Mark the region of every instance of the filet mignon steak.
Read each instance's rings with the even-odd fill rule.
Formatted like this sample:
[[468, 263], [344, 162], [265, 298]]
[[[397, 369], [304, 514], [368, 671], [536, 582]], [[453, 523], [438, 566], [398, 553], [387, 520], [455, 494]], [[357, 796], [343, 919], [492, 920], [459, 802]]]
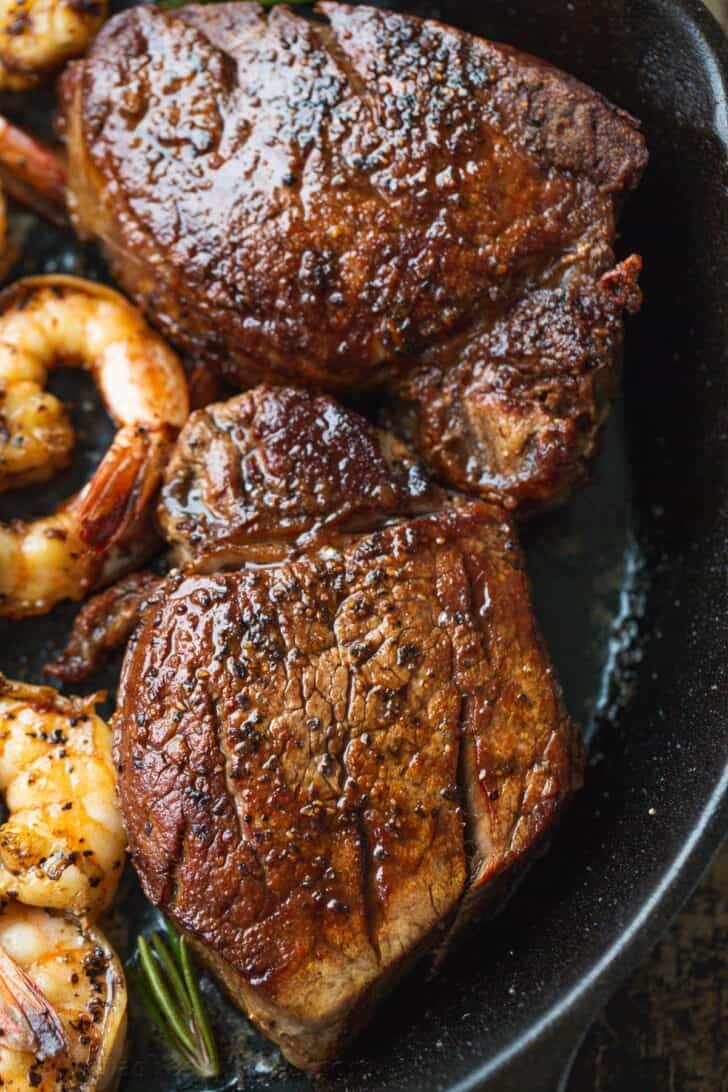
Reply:
[[[317, 1069], [335, 1056], [376, 999], [419, 954], [441, 944], [499, 888], [550, 826], [581, 778], [579, 733], [568, 717], [533, 616], [523, 563], [513, 527], [502, 509], [478, 500], [459, 500], [429, 486], [414, 463], [357, 415], [304, 391], [259, 389], [194, 414], [184, 429], [161, 499], [161, 514], [187, 567], [172, 573], [150, 599], [126, 654], [114, 725], [121, 798], [133, 859], [147, 896], [183, 929], [252, 1020], [299, 1066]], [[234, 571], [208, 571], [224, 561]]]
[[445, 482], [525, 508], [552, 503], [584, 477], [618, 381], [623, 309], [639, 307], [638, 257], [614, 267], [615, 206], [621, 194], [637, 184], [647, 157], [636, 123], [593, 91], [540, 61], [430, 20], [326, 1], [317, 8], [327, 21], [313, 22], [282, 6], [268, 12], [254, 3], [195, 4], [167, 14], [145, 4], [119, 14], [101, 31], [87, 58], [72, 66], [63, 82], [61, 124], [68, 142], [71, 210], [80, 232], [103, 240], [114, 275], [177, 347], [214, 361], [227, 378], [244, 388], [260, 381], [306, 383], [334, 389], [375, 387], [397, 402], [389, 417]]
[[281, 558], [297, 542], [310, 543], [317, 535], [360, 528], [373, 529], [389, 517], [441, 508], [450, 502], [448, 494], [433, 485], [423, 467], [397, 438], [368, 424], [362, 417], [325, 396], [315, 396], [300, 389], [259, 387], [239, 398], [198, 411], [180, 435], [164, 481], [158, 510], [159, 522], [179, 564], [188, 564], [205, 556], [207, 565], [251, 556]]

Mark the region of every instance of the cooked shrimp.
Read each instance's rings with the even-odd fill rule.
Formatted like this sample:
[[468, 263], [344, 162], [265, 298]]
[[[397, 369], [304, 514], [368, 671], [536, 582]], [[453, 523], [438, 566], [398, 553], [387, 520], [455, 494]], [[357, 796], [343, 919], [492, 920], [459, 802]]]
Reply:
[[121, 429], [89, 484], [50, 518], [0, 527], [0, 615], [13, 616], [42, 613], [64, 598], [81, 598], [89, 588], [119, 574], [138, 558], [140, 542], [150, 532], [151, 506], [176, 430], [185, 422], [189, 407], [185, 374], [177, 357], [147, 325], [136, 308], [110, 289], [72, 277], [52, 276], [21, 280], [0, 298], [7, 305], [0, 317], [0, 406], [3, 434], [0, 438], [0, 488], [46, 479], [68, 459], [72, 435], [62, 404], [44, 389], [49, 369], [59, 363], [83, 367], [94, 376], [108, 410]]
[[0, 491], [46, 480], [69, 462], [74, 444], [74, 433], [64, 406], [55, 396], [44, 390], [45, 376], [41, 371], [38, 377], [0, 340]]
[[54, 73], [70, 58], [83, 54], [106, 18], [107, 0], [0, 0], [0, 90], [24, 90], [36, 86]]
[[109, 905], [117, 887], [124, 861], [125, 840], [117, 802], [109, 726], [93, 711], [100, 695], [84, 698], [63, 698], [53, 689], [9, 681], [0, 676], [0, 789], [10, 817], [0, 829], [0, 898], [13, 898], [30, 905], [67, 911], [79, 917], [93, 918]]
[[70, 277], [51, 276], [22, 279], [0, 298], [0, 305], [6, 304], [0, 318], [0, 399], [4, 420], [4, 437], [0, 442], [0, 488], [8, 488], [46, 479], [68, 460], [73, 439], [62, 403], [44, 389], [50, 368], [64, 364], [80, 367], [92, 373], [110, 414], [120, 426], [143, 425], [151, 429], [166, 424], [181, 426], [187, 417], [188, 403], [186, 385], [177, 356], [150, 330], [137, 310], [120, 295], [100, 285]]
[[88, 930], [67, 916], [13, 903], [0, 910], [0, 1084], [4, 1092], [106, 1092], [113, 1088], [121, 1060], [126, 1026], [126, 987], [120, 962], [99, 930]]

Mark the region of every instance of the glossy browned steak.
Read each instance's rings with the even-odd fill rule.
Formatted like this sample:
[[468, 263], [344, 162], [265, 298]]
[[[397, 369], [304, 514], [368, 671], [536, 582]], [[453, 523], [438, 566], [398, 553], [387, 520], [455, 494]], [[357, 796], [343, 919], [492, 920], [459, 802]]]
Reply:
[[[448, 508], [457, 500], [430, 481], [425, 469], [396, 437], [372, 426], [359, 415], [337, 404], [331, 397], [296, 389], [259, 387], [225, 403], [212, 404], [194, 413], [180, 435], [167, 468], [158, 506], [158, 522], [171, 549], [171, 562], [207, 570], [280, 561], [297, 549], [311, 548], [318, 541], [336, 542], [353, 531], [374, 530], [393, 518]], [[126, 644], [146, 603], [162, 579], [150, 572], [136, 572], [88, 600], [77, 614], [66, 648], [44, 669], [48, 674], [74, 684], [92, 675], [111, 652]]]
[[282, 547], [337, 529], [373, 528], [392, 515], [444, 506], [447, 498], [443, 491], [432, 485], [424, 469], [395, 437], [370, 426], [361, 416], [337, 404], [332, 398], [297, 389], [259, 387], [226, 403], [216, 404], [194, 414], [180, 437], [167, 471], [159, 505], [159, 521], [179, 563], [187, 563], [200, 554], [234, 553], [236, 547]]
[[[421, 952], [445, 940], [460, 918], [471, 915], [541, 838], [581, 779], [579, 733], [569, 720], [533, 617], [521, 553], [511, 523], [501, 507], [443, 496], [392, 460], [385, 437], [330, 400], [298, 391], [259, 389], [193, 415], [183, 432], [159, 507], [188, 563], [153, 594], [126, 655], [114, 726], [121, 796], [133, 859], [148, 897], [188, 933], [237, 1001], [296, 1065], [317, 1069], [337, 1054], [380, 995]], [[360, 524], [341, 519], [342, 500], [354, 497]], [[236, 571], [205, 572], [223, 557]], [[266, 536], [277, 552], [259, 562]], [[426, 496], [436, 511], [414, 516]]]
[[577, 81], [530, 57], [429, 20], [327, 2], [318, 7], [328, 22], [313, 22], [283, 7], [267, 12], [254, 3], [230, 3], [166, 13], [144, 5], [124, 12], [103, 28], [87, 59], [75, 65], [64, 80], [62, 122], [68, 140], [71, 208], [80, 232], [101, 238], [116, 277], [176, 345], [210, 359], [237, 385], [291, 381], [340, 388], [378, 387], [403, 401], [391, 420], [405, 429], [443, 480], [526, 507], [553, 502], [584, 476], [618, 378], [623, 307], [638, 307], [637, 258], [614, 269], [615, 202], [638, 181], [647, 156], [635, 122]]

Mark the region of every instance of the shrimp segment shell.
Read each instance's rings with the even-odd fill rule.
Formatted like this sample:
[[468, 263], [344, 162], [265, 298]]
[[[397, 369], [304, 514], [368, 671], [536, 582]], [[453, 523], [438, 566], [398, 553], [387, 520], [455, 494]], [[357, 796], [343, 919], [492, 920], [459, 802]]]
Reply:
[[0, 1027], [6, 1016], [4, 993], [8, 982], [11, 995], [17, 987], [18, 974], [27, 977], [57, 1020], [65, 1041], [64, 1048], [45, 1058], [35, 1049], [23, 1050], [0, 1039], [0, 1084], [4, 1092], [109, 1092], [117, 1086], [126, 1034], [127, 1016], [127, 989], [120, 961], [102, 933], [97, 928], [85, 928], [70, 916], [13, 903], [0, 910], [0, 943], [6, 956], [0, 963]]
[[109, 413], [119, 427], [111, 446], [88, 485], [49, 516], [27, 523], [19, 520], [0, 526], [0, 617], [20, 617], [47, 612], [60, 600], [82, 598], [91, 587], [102, 585], [133, 569], [160, 544], [154, 520], [153, 504], [176, 434], [190, 412], [186, 377], [179, 359], [124, 297], [107, 287], [69, 276], [50, 275], [22, 279], [0, 295], [0, 426], [0, 489], [45, 479], [66, 461], [69, 451], [69, 427], [63, 406], [45, 388], [48, 371], [58, 364], [79, 366], [92, 373]]

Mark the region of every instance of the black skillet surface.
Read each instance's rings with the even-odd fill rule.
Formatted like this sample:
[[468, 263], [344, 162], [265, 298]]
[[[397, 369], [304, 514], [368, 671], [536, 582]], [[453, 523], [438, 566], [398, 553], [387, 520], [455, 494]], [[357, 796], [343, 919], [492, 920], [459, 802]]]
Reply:
[[[728, 46], [697, 0], [443, 0], [439, 5], [390, 2], [386, 5], [428, 14], [544, 56], [583, 78], [642, 119], [653, 159], [644, 183], [625, 211], [621, 251], [639, 249], [646, 258], [644, 312], [629, 325], [624, 400], [614, 415], [594, 483], [565, 509], [526, 528], [525, 535], [538, 612], [574, 714], [584, 722], [592, 747], [586, 786], [544, 858], [537, 862], [501, 917], [480, 929], [434, 982], [418, 975], [398, 989], [345, 1060], [315, 1083], [322, 1092], [459, 1090], [550, 1092], [585, 1027], [606, 999], [651, 945], [688, 894], [728, 826], [728, 146]], [[216, 1088], [303, 1090], [310, 1079], [290, 1069], [208, 986], [229, 1066]], [[85, 480], [111, 431], [88, 387], [70, 384], [82, 439], [73, 468], [46, 489], [1, 498], [0, 517], [48, 512], [58, 498]], [[129, 1055], [121, 1092], [189, 1092], [207, 1087], [175, 1069], [133, 1005]], [[4, 671], [38, 680], [49, 645], [62, 640], [74, 609], [62, 607], [47, 618], [0, 627], [0, 665]], [[61, 233], [35, 226], [28, 240], [21, 272], [54, 269], [104, 275], [97, 257]], [[155, 919], [129, 876], [112, 930], [119, 947], [127, 953], [136, 933]], [[34, 95], [32, 106], [18, 98], [3, 105], [28, 119], [39, 106]]]

